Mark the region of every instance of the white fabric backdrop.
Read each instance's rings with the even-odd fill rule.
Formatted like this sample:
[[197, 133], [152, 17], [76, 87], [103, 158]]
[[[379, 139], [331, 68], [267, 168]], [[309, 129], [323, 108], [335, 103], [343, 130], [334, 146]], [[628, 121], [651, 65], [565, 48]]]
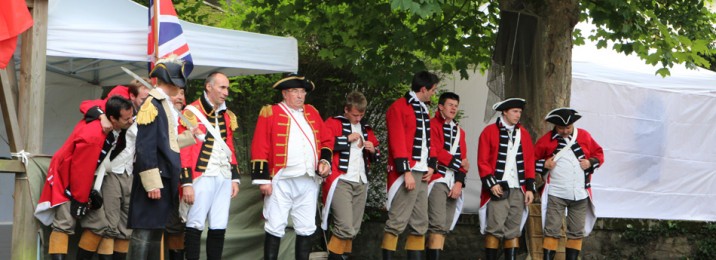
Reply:
[[[690, 70], [681, 65], [677, 65], [670, 69], [671, 76], [664, 78], [655, 74], [657, 67], [649, 66], [636, 57], [623, 55], [607, 49], [597, 50], [593, 44], [586, 43], [590, 46], [575, 46], [573, 50], [573, 70], [571, 106], [580, 112], [584, 117], [574, 125], [589, 131], [605, 150], [605, 164], [595, 174], [592, 181], [597, 216], [604, 218], [626, 218], [716, 221], [716, 208], [710, 204], [716, 197], [716, 157], [716, 135], [712, 134], [710, 122], [716, 122], [716, 73], [706, 70]], [[476, 213], [479, 206], [480, 181], [476, 165], [477, 138], [485, 125], [482, 120], [486, 90], [484, 78], [477, 82], [473, 79], [480, 75], [472, 75], [469, 81], [447, 80], [447, 88], [458, 93], [462, 98], [461, 108], [466, 112], [461, 122], [467, 132], [471, 168], [468, 175], [464, 213]], [[589, 26], [580, 24], [583, 31], [587, 31]]]
[[605, 151], [605, 164], [594, 174], [592, 185], [598, 217], [714, 221], [716, 217], [716, 207], [710, 206], [716, 195], [716, 139], [710, 124], [716, 120], [716, 85], [716, 73], [705, 70], [689, 70], [679, 65], [671, 69], [671, 77], [663, 78], [653, 74], [658, 68], [646, 65], [635, 57], [629, 57], [606, 50], [598, 50], [590, 46], [575, 47], [574, 58], [571, 106], [580, 112], [584, 117], [574, 125], [589, 130]]

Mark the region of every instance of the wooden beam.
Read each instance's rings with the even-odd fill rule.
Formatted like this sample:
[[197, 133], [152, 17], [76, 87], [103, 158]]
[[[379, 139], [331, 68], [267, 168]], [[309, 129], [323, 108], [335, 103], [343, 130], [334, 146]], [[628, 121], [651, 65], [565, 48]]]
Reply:
[[14, 160], [0, 159], [0, 173], [25, 173], [26, 171], [24, 164], [20, 161], [18, 160]]
[[18, 117], [20, 125], [20, 130], [26, 142], [24, 146], [26, 151], [33, 154], [38, 154], [42, 152], [45, 93], [45, 76], [47, 33], [48, 0], [34, 0], [32, 11], [34, 23], [32, 28], [22, 34], [21, 59], [21, 66], [20, 70], [18, 99], [20, 103], [18, 107]]
[[14, 85], [10, 76], [13, 72], [10, 73], [6, 70], [0, 70], [0, 109], [2, 112], [6, 132], [9, 140], [10, 150], [12, 152], [18, 152], [24, 148], [23, 139], [20, 132], [17, 117], [17, 113], [14, 96], [12, 92], [12, 86]]
[[[48, 0], [32, 0], [31, 9], [33, 20], [33, 27], [22, 34], [21, 59], [18, 100], [20, 103], [18, 109], [20, 129], [26, 141], [24, 146], [26, 151], [33, 154], [38, 154], [42, 152], [45, 93], [45, 75], [48, 15]], [[12, 243], [11, 259], [39, 259], [44, 253], [38, 251], [38, 240], [37, 233], [40, 228], [39, 222], [34, 218], [34, 206], [36, 202], [32, 200], [30, 184], [26, 173], [16, 173], [14, 191]]]

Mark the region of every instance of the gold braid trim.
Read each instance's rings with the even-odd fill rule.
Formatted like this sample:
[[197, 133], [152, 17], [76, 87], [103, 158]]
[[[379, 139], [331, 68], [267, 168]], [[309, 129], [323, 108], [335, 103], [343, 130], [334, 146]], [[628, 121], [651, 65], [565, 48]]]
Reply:
[[266, 105], [264, 106], [263, 106], [259, 114], [260, 117], [268, 117], [272, 116], [272, 105]]
[[146, 125], [152, 123], [155, 119], [158, 114], [158, 111], [156, 107], [151, 102], [153, 98], [152, 96], [149, 96], [145, 101], [139, 110], [139, 111], [136, 117], [136, 121], [138, 125]]
[[232, 112], [233, 111], [228, 110], [225, 112], [229, 115], [230, 123], [230, 127], [232, 131], [234, 131], [238, 128], [238, 124], [236, 115]]
[[[198, 124], [198, 120], [195, 114], [186, 108], [183, 112], [183, 114], [189, 122], [190, 121], [192, 125], [197, 126]], [[188, 126], [184, 120], [180, 120], [181, 124], [185, 127], [188, 128], [191, 126]]]

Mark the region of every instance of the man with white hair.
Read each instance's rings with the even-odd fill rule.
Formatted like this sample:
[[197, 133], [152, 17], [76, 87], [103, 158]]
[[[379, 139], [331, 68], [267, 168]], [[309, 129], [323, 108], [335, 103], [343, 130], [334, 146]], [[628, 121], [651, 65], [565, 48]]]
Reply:
[[278, 259], [280, 240], [284, 235], [290, 213], [292, 218], [296, 235], [295, 260], [307, 260], [312, 246], [311, 237], [316, 229], [315, 218], [320, 177], [325, 177], [330, 173], [332, 153], [332, 137], [322, 138], [325, 133], [322, 119], [316, 108], [304, 103], [307, 93], [315, 88], [314, 84], [302, 76], [291, 75], [275, 83], [272, 88], [281, 91], [283, 101], [277, 104], [263, 106], [259, 114], [251, 147], [251, 160], [252, 184], [257, 185], [264, 196], [264, 206], [263, 215], [266, 220], [265, 225], [264, 260]]

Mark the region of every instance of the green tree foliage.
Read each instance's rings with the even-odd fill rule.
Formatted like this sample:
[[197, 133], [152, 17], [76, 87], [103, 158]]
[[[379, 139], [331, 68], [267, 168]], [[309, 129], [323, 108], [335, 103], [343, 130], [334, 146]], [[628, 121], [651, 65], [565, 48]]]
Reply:
[[[417, 71], [426, 69], [447, 74], [457, 71], [466, 79], [470, 70], [483, 70], [489, 68], [502, 8], [521, 6], [527, 11], [539, 15], [545, 23], [555, 22], [568, 23], [567, 30], [557, 31], [545, 30], [543, 48], [554, 50], [547, 53], [570, 52], [572, 44], [583, 44], [586, 36], [603, 48], [609, 46], [620, 52], [637, 55], [647, 63], [659, 66], [656, 73], [666, 77], [674, 63], [684, 63], [690, 66], [709, 66], [710, 45], [716, 37], [713, 25], [716, 19], [703, 0], [503, 0], [496, 1], [480, 0], [377, 0], [373, 1], [265, 0], [234, 0], [222, 6], [223, 13], [215, 10], [206, 13], [201, 1], [174, 1], [181, 19], [227, 28], [296, 38], [299, 46], [299, 72], [316, 83], [317, 89], [308, 96], [308, 103], [314, 104], [324, 117], [341, 114], [343, 96], [351, 90], [361, 90], [370, 99], [366, 119], [376, 128], [386, 153], [384, 112], [390, 103], [407, 91], [411, 75]], [[278, 101], [279, 97], [270, 87], [279, 75], [234, 78], [231, 90], [234, 98], [229, 105], [239, 114], [243, 138], [240, 142], [241, 150], [248, 147], [258, 111], [261, 105]], [[545, 101], [548, 107], [569, 105], [569, 70], [545, 71], [547, 81], [554, 73], [560, 80], [551, 79], [548, 87], [568, 90], [556, 92], [559, 97]], [[588, 21], [598, 28], [591, 32], [571, 31], [578, 21]], [[533, 113], [540, 119], [545, 112], [538, 109]], [[385, 171], [384, 164], [378, 164], [373, 170]], [[563, 40], [555, 41], [555, 35], [569, 35]], [[574, 14], [563, 10], [577, 10]], [[536, 91], [533, 95], [547, 95]], [[545, 28], [557, 27], [547, 24]]]
[[705, 4], [712, 1], [694, 0], [644, 0], [630, 1], [608, 0], [582, 1], [582, 13], [581, 20], [591, 19], [598, 29], [591, 35], [590, 39], [597, 41], [599, 47], [606, 47], [607, 42], [614, 42], [613, 49], [628, 54], [634, 53], [648, 64], [663, 67], [656, 72], [663, 76], [669, 75], [668, 69], [676, 63], [683, 63], [690, 67], [700, 66], [708, 68], [712, 64], [701, 56], [710, 56], [712, 52], [708, 47], [714, 41], [716, 32], [713, 26], [716, 17]]

